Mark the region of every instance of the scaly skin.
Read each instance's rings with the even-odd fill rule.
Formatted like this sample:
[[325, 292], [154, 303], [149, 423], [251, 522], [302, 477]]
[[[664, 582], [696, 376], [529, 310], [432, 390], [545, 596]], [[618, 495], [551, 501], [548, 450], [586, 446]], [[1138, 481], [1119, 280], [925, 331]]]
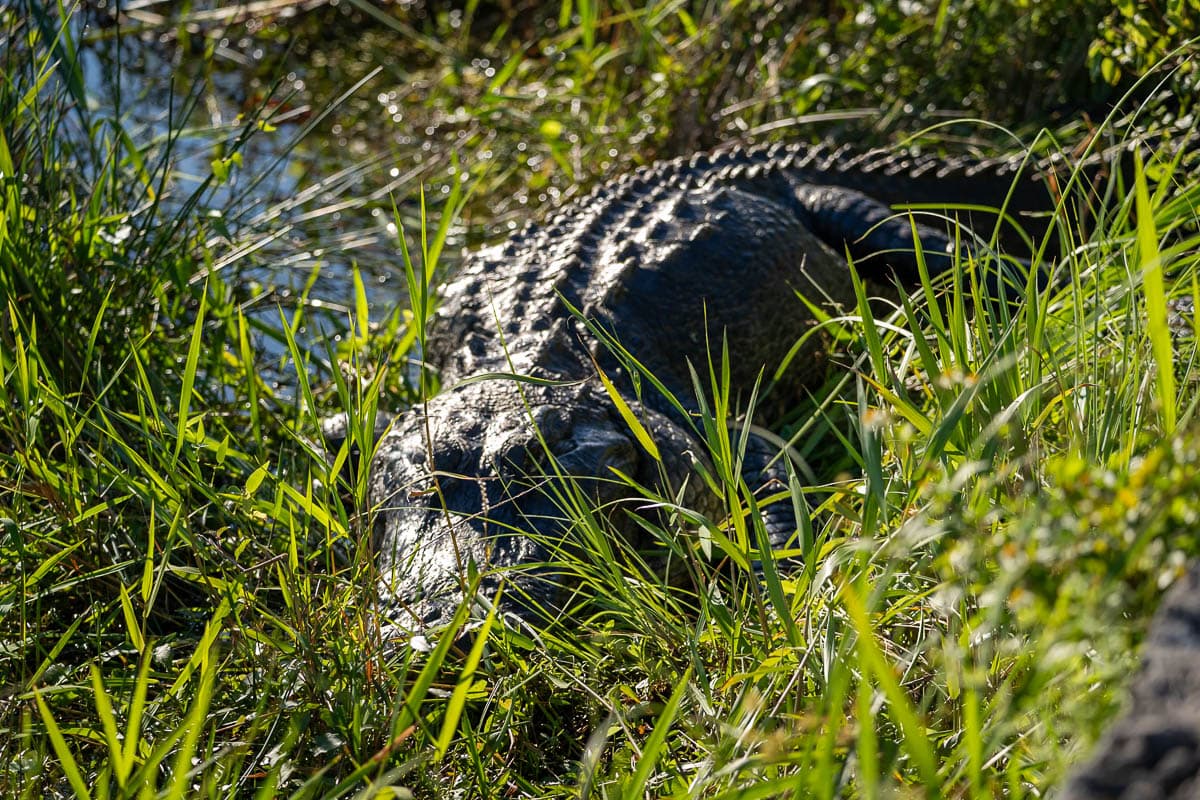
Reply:
[[1063, 794], [1064, 800], [1139, 800], [1144, 797], [1165, 800], [1186, 800], [1200, 796], [1200, 564], [1193, 563], [1188, 573], [1167, 594], [1143, 646], [1141, 670], [1132, 683], [1129, 708], [1109, 729], [1089, 763], [1075, 773]]
[[[643, 379], [640, 400], [626, 370], [583, 320], [613, 335], [690, 413], [698, 411], [688, 364], [706, 376], [710, 348], [719, 356], [722, 338], [728, 343], [733, 395], [744, 403], [765, 368], [768, 376], [815, 322], [797, 293], [833, 311], [856, 305], [845, 253], [854, 257], [860, 274], [878, 286], [913, 282], [917, 272], [909, 217], [891, 211], [890, 203], [967, 203], [1007, 208], [1037, 235], [1046, 223], [1025, 215], [1054, 207], [1043, 181], [1020, 174], [1020, 160], [946, 164], [932, 158], [777, 145], [699, 155], [653, 165], [608, 184], [566, 207], [542, 226], [530, 226], [509, 241], [475, 253], [445, 288], [426, 356], [449, 389], [398, 418], [377, 446], [370, 482], [384, 595], [400, 628], [419, 631], [446, 621], [463, 599], [463, 584], [470, 562], [486, 575], [480, 593], [491, 597], [503, 576], [510, 609], [527, 618], [553, 612], [563, 592], [545, 562], [566, 533], [557, 497], [562, 482], [528, 477], [553, 473], [551, 457], [636, 545], [648, 545], [624, 513], [639, 500], [613, 478], [613, 468], [647, 486], [665, 487], [686, 506], [716, 521], [722, 503], [693, 470], [705, 449], [688, 419]], [[756, 422], [765, 423], [826, 376], [825, 343], [811, 336], [758, 409]], [[610, 375], [658, 444], [662, 467], [639, 445], [597, 379], [597, 365]], [[923, 214], [917, 230], [931, 273], [947, 268], [954, 242], [944, 221]], [[753, 437], [742, 472], [752, 489], [786, 474], [766, 443]], [[768, 516], [771, 542], [781, 546], [796, 529], [790, 510], [774, 506]], [[986, 238], [995, 219], [976, 211], [970, 222]], [[500, 378], [462, 382], [482, 375], [511, 373], [536, 379], [541, 383]], [[1022, 241], [1009, 228], [999, 237], [1003, 247]]]
[[[385, 610], [403, 632], [421, 631], [447, 622], [464, 598], [465, 578], [472, 565], [484, 574], [476, 596], [493, 597], [502, 578], [507, 584], [508, 609], [529, 620], [555, 612], [565, 591], [548, 562], [568, 532], [562, 518], [563, 482], [542, 476], [558, 471], [575, 479], [591, 508], [603, 508], [635, 547], [651, 545], [628, 519], [639, 498], [612, 477], [614, 468], [642, 485], [658, 487], [698, 514], [716, 520], [724, 503], [697, 476], [706, 450], [688, 416], [698, 411], [688, 364], [706, 375], [709, 350], [728, 342], [733, 393], [745, 401], [763, 370], [769, 375], [814, 321], [797, 292], [835, 312], [855, 305], [845, 253], [875, 288], [914, 283], [917, 274], [910, 220], [892, 216], [891, 204], [1004, 206], [1036, 240], [1047, 234], [1044, 214], [1055, 206], [1042, 177], [1053, 165], [1022, 170], [1022, 161], [942, 162], [930, 158], [775, 145], [662, 162], [599, 188], [548, 220], [470, 258], [444, 292], [426, 356], [449, 390], [394, 420], [378, 442], [370, 482]], [[1145, 665], [1134, 686], [1132, 708], [1110, 731], [1094, 760], [1071, 779], [1066, 798], [1194, 797], [1200, 787], [1200, 566], [1196, 566], [1168, 598], [1147, 643]], [[824, 343], [811, 336], [757, 412], [764, 423], [825, 375]], [[597, 378], [598, 366], [611, 376], [657, 444], [663, 462], [654, 462], [637, 442]], [[944, 220], [923, 216], [916, 232], [932, 274], [948, 267], [954, 239]], [[741, 472], [752, 489], [785, 477], [769, 442], [751, 435]], [[641, 391], [589, 324], [616, 338], [676, 399], [684, 413], [641, 379]], [[772, 545], [783, 545], [796, 528], [790, 507], [765, 510]], [[948, 211], [988, 240], [996, 227], [994, 214]], [[1023, 238], [1001, 225], [994, 240], [1008, 253], [1027, 254]], [[524, 375], [534, 382], [495, 376]]]

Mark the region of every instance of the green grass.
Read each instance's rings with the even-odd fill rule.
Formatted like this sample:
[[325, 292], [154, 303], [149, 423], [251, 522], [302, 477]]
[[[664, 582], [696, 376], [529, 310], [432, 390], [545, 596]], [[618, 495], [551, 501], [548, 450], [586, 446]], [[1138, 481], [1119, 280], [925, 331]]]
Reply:
[[[650, 497], [676, 513], [645, 519], [692, 587], [672, 585], [611, 533], [607, 519], [567, 482], [560, 489], [580, 550], [561, 554], [557, 566], [579, 593], [574, 616], [532, 634], [489, 617], [463, 649], [447, 634], [430, 650], [387, 642], [374, 603], [364, 481], [335, 490], [348, 447], [329, 466], [316, 442], [322, 414], [349, 410], [351, 443], [368, 449], [375, 410], [414, 401], [431, 387], [406, 366], [423, 336], [435, 266], [485, 221], [500, 225], [560, 196], [568, 197], [601, 173], [811, 113], [901, 97], [942, 104], [956, 86], [973, 111], [1007, 121], [1027, 103], [1046, 109], [1086, 82], [1066, 55], [1022, 85], [1019, 68], [990, 99], [978, 95], [998, 55], [1041, 43], [1037, 26], [1007, 30], [1004, 4], [981, 3], [968, 28], [951, 4], [905, 18], [873, 5], [879, 20], [801, 18], [750, 2], [725, 10], [564, 2], [552, 29], [523, 29], [486, 4], [453, 22], [435, 12], [400, 31], [413, 57], [386, 77], [436, 88], [404, 109], [417, 130], [433, 125], [431, 157], [395, 198], [375, 201], [403, 234], [412, 312], [377, 310], [359, 273], [339, 340], [319, 338], [313, 276], [283, 302], [246, 286], [281, 217], [244, 214], [247, 142], [276, 135], [266, 106], [207, 132], [211, 174], [190, 182], [176, 170], [194, 91], [163, 134], [136, 129], [118, 110], [94, 104], [74, 54], [89, 43], [51, 7], [0, 12], [5, 40], [0, 97], [0, 795], [7, 797], [389, 797], [443, 797], [1037, 797], [1057, 787], [1118, 708], [1146, 621], [1163, 590], [1196, 555], [1195, 342], [1166, 330], [1166, 299], [1195, 293], [1199, 185], [1184, 167], [1150, 156], [1141, 179], [1094, 202], [1089, 230], [1063, 212], [1069, 251], [1045, 256], [1062, 286], [1019, 306], [989, 302], [966, 257], [952, 275], [885, 310], [867, 305], [823, 323], [848, 368], [792, 414], [783, 434], [816, 468], [770, 499], [810, 510], [794, 570], [762, 551], [761, 502], [736, 479], [739, 442], [719, 357], [696, 378], [710, 413], [701, 423], [728, 518], [704, 527], [671, 497]], [[922, 90], [921, 76], [941, 51], [948, 80]], [[1105, 47], [1088, 35], [1058, 43], [1060, 54]], [[894, 127], [863, 125], [882, 140], [904, 127], [900, 108], [888, 108]], [[1050, 23], [1075, 13], [1065, 2], [1040, 9]], [[475, 47], [492, 59], [492, 74], [465, 58]], [[795, 55], [774, 74], [772, 64], [789, 41]], [[897, 40], [911, 45], [895, 62], [882, 57]], [[821, 39], [840, 42], [832, 62], [820, 54]], [[932, 49], [967, 36], [966, 48]]]

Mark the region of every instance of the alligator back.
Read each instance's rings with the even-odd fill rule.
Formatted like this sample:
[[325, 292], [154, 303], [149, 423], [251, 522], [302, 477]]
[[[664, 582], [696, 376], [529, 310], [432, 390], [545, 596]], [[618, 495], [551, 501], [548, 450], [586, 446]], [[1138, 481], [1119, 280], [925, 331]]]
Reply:
[[[867, 278], [890, 284], [893, 273], [910, 278], [913, 246], [910, 222], [890, 206], [909, 204], [1006, 208], [1035, 236], [1045, 231], [1045, 215], [1055, 207], [1051, 191], [1016, 159], [948, 162], [925, 156], [876, 151], [855, 154], [846, 148], [776, 145], [735, 148], [657, 163], [605, 184], [561, 209], [542, 225], [531, 225], [500, 245], [473, 254], [445, 290], [427, 356], [448, 383], [481, 372], [517, 372], [548, 378], [581, 378], [594, 373], [591, 360], [616, 368], [569, 309], [606, 328], [673, 391], [690, 396], [689, 362], [699, 369], [726, 339], [732, 355], [735, 387], [748, 389], [765, 366], [770, 370], [814, 322], [796, 293], [825, 306], [852, 308], [854, 297], [845, 257], [848, 249]], [[925, 251], [942, 255], [953, 246], [953, 236], [939, 220], [922, 213], [918, 236]], [[788, 377], [793, 387], [811, 383], [823, 374], [821, 343], [814, 339]], [[986, 238], [995, 218], [978, 210], [969, 213], [971, 223]], [[1022, 238], [1006, 234], [999, 239], [1005, 249], [1021, 247]], [[877, 250], [895, 254], [870, 259]]]

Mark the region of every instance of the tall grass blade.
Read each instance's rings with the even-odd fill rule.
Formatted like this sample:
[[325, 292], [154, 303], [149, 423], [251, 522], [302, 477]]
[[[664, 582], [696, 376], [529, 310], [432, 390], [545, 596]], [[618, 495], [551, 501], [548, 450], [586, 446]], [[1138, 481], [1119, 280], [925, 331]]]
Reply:
[[100, 719], [109, 758], [119, 788], [124, 789], [128, 780], [132, 765], [126, 758], [125, 750], [118, 738], [116, 720], [111, 701], [104, 687], [98, 668], [93, 664], [90, 668], [91, 680], [97, 714]]
[[34, 689], [34, 698], [61, 767], [78, 799], [91, 800], [91, 795], [85, 782], [76, 759], [68, 746], [55, 720], [39, 690]]
[[984, 797], [983, 773], [984, 755], [981, 733], [982, 723], [980, 715], [980, 699], [978, 690], [974, 686], [968, 685], [963, 694], [963, 746], [966, 750], [968, 773], [968, 781], [972, 797]]
[[142, 721], [144, 716], [149, 695], [149, 673], [151, 661], [150, 653], [146, 652], [142, 657], [132, 691], [132, 696], [127, 720], [122, 753], [123, 760], [128, 764], [132, 764], [137, 752], [140, 741]]
[[305, 356], [296, 338], [296, 332], [300, 326], [299, 320], [288, 321], [281, 308], [279, 312], [281, 325], [287, 347], [295, 369], [300, 398], [303, 402], [305, 407], [314, 419], [318, 416], [318, 407], [308, 375], [308, 360]]
[[203, 669], [215, 651], [217, 640], [223, 629], [224, 618], [231, 612], [230, 600], [224, 597], [206, 624], [204, 631], [194, 651], [186, 664], [169, 689], [168, 694], [174, 697], [181, 697], [182, 690], [197, 669]]
[[653, 439], [603, 370], [596, 363], [595, 367], [598, 376], [604, 388], [620, 415], [643, 448], [655, 461], [662, 462], [661, 455]]
[[[39, 28], [41, 36], [50, 44], [50, 49], [56, 56], [55, 66], [79, 113], [85, 113], [88, 107], [87, 96], [77, 49], [70, 31], [70, 25], [75, 12], [67, 10], [64, 4], [59, 0], [57, 18], [62, 22], [56, 32], [52, 19], [46, 12], [41, 3], [29, 3], [30, 11]], [[73, 8], [78, 4], [71, 4]]]
[[502, 591], [497, 593], [481, 628], [475, 632], [475, 640], [460, 673], [455, 687], [447, 704], [441, 730], [435, 745], [435, 761], [441, 761], [445, 755], [453, 737], [457, 731], [458, 723], [464, 709], [468, 693], [472, 687], [476, 670], [489, 637], [501, 599]]
[[892, 374], [892, 367], [885, 356], [881, 338], [864, 284], [859, 275], [848, 250], [846, 254], [848, 267], [856, 300], [858, 313], [861, 319], [860, 334], [866, 345], [873, 373], [881, 379]]
[[175, 761], [171, 781], [166, 794], [167, 800], [180, 800], [191, 795], [190, 781], [193, 773], [192, 761], [201, 734], [206, 727], [205, 723], [211, 700], [218, 664], [217, 649], [215, 645], [204, 651], [203, 663], [199, 686], [191, 701], [191, 707], [183, 725], [184, 734]]
[[752, 491], [746, 491], [745, 495], [748, 517], [751, 521], [755, 539], [755, 545], [759, 551], [759, 563], [767, 594], [784, 629], [788, 640], [793, 646], [801, 646], [801, 636], [792, 617], [792, 610], [787, 600], [769, 533], [763, 521], [762, 511]]
[[145, 653], [145, 642], [143, 634], [126, 587], [122, 584], [119, 588], [119, 599], [127, 630], [130, 639], [139, 653]]
[[859, 684], [856, 703], [858, 775], [862, 796], [868, 800], [872, 800], [878, 796], [878, 787], [881, 780], [877, 734], [875, 726], [875, 716], [873, 708], [873, 690], [869, 681], [864, 680]]
[[[842, 601], [857, 634], [859, 657], [864, 668], [868, 669], [887, 699], [889, 708], [903, 735], [902, 745], [912, 757], [924, 787], [930, 797], [939, 797], [941, 793], [936, 758], [924, 726], [919, 719], [898, 681], [891, 665], [875, 640], [875, 631], [865, 606], [857, 591], [848, 581], [841, 586]], [[860, 691], [868, 691], [865, 686]]]
[[355, 308], [355, 323], [357, 327], [357, 335], [360, 341], [366, 342], [370, 334], [370, 324], [369, 305], [366, 291], [361, 271], [356, 264], [351, 270], [353, 285], [353, 293]]
[[[412, 325], [423, 353], [425, 350], [427, 326], [429, 313], [428, 300], [428, 274], [418, 275], [408, 245], [407, 236], [398, 207], [393, 199], [393, 220], [397, 230], [397, 240], [400, 248], [404, 270], [405, 285], [408, 293], [409, 306], [413, 315]], [[422, 370], [420, 389], [423, 400], [425, 389], [424, 370]], [[424, 192], [422, 187], [421, 193], [422, 225], [424, 217]]]
[[1163, 417], [1164, 432], [1169, 435], [1175, 431], [1177, 419], [1177, 400], [1175, 384], [1175, 367], [1171, 334], [1168, 325], [1167, 302], [1163, 276], [1161, 255], [1140, 151], [1135, 151], [1134, 171], [1137, 237], [1139, 262], [1145, 299], [1145, 318], [1156, 368], [1159, 403]]
[[475, 585], [470, 586], [467, 598], [461, 603], [449, 625], [440, 632], [440, 640], [428, 657], [426, 664], [413, 682], [402, 700], [403, 706], [392, 727], [394, 734], [403, 731], [419, 719], [420, 709], [441, 669], [458, 634], [468, 617], [471, 605], [469, 598], [473, 596], [478, 584], [478, 578]]
[[655, 719], [653, 730], [641, 750], [641, 754], [636, 768], [626, 787], [625, 796], [633, 798], [643, 796], [651, 774], [662, 756], [662, 752], [684, 694], [689, 690], [692, 671], [689, 666], [680, 677], [677, 685], [662, 710]]
[[200, 300], [187, 353], [177, 415], [177, 437], [171, 463], [172, 470], [177, 462], [190, 427], [189, 420], [189, 412], [194, 388], [202, 341], [208, 297], [208, 286], [207, 281], [200, 295]]
[[450, 169], [450, 191], [443, 205], [437, 228], [431, 241], [427, 241], [425, 235], [427, 221], [426, 217], [424, 192], [421, 193], [422, 235], [424, 277], [424, 288], [427, 300], [430, 285], [452, 224], [457, 217], [466, 198], [464, 197], [462, 168], [456, 155], [452, 153]]
[[[0, 177], [8, 178], [14, 175], [14, 166], [4, 130], [0, 127]], [[0, 233], [8, 229], [3, 216], [0, 216]], [[5, 209], [0, 208], [0, 213]]]

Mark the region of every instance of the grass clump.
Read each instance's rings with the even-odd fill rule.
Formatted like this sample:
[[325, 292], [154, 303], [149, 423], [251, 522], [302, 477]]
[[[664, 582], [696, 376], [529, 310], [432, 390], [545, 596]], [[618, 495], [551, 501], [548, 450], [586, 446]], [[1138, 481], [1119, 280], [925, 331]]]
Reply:
[[[313, 485], [333, 486], [327, 465], [299, 433], [315, 431], [310, 395], [282, 396], [263, 374], [268, 362], [236, 281], [237, 261], [215, 257], [238, 251], [217, 200], [220, 179], [212, 174], [186, 195], [173, 159], [180, 128], [139, 144], [120, 116], [90, 105], [74, 20], [31, 5], [28, 15], [2, 11], [8, 67], [0, 89], [2, 201], [0, 216], [0, 512], [4, 533], [0, 562], [3, 627], [0, 785], [7, 796], [39, 796], [64, 777], [73, 791], [104, 796], [226, 796], [235, 789], [274, 785], [296, 768], [277, 753], [327, 752], [341, 720], [384, 705], [363, 698], [383, 689], [378, 680], [347, 687], [341, 670], [362, 674], [366, 648], [329, 632], [353, 623], [354, 596], [366, 583], [344, 579], [357, 568], [338, 555], [360, 532], [336, 496]], [[302, 375], [337, 353], [302, 350], [294, 334], [309, 319], [302, 305], [278, 326]], [[210, 134], [230, 164], [257, 123], [251, 120]], [[328, 732], [308, 720], [327, 697]], [[341, 610], [337, 618], [313, 612], [320, 597]], [[373, 635], [358, 615], [358, 637]]]
[[[566, 493], [582, 548], [558, 565], [580, 592], [579, 614], [534, 634], [488, 617], [469, 645], [388, 643], [375, 615], [364, 484], [335, 487], [353, 446], [366, 453], [376, 409], [424, 389], [405, 363], [420, 336], [433, 262], [464, 239], [490, 202], [501, 224], [544, 198], [567, 198], [594, 174], [836, 106], [852, 69], [789, 93], [757, 48], [762, 41], [809, 57], [807, 36], [853, 29], [879, 52], [883, 44], [850, 18], [788, 20], [787, 9], [634, 12], [569, 3], [551, 31], [524, 30], [487, 5], [453, 20], [432, 9], [408, 28], [420, 54], [391, 77], [436, 76], [406, 112], [432, 127], [433, 152], [399, 193], [432, 176], [428, 204], [402, 202], [392, 221], [411, 233], [407, 274], [416, 315], [377, 313], [359, 274], [338, 340], [321, 338], [314, 276], [291, 295], [251, 290], [280, 216], [244, 208], [248, 143], [290, 135], [278, 105], [183, 135], [205, 93], [188, 94], [163, 129], [140, 130], [118, 108], [98, 104], [80, 56], [90, 43], [72, 18], [34, 3], [0, 13], [5, 39], [0, 102], [0, 795], [117, 797], [584, 796], [750, 797], [1039, 796], [1058, 784], [1120, 703], [1120, 681], [1136, 662], [1135, 645], [1161, 591], [1195, 555], [1194, 343], [1166, 333], [1166, 299], [1194, 293], [1196, 180], [1166, 156], [1148, 159], [1149, 184], [1115, 185], [1093, 209], [1090, 230], [1063, 214], [1064, 249], [1045, 258], [1059, 283], [1020, 306], [988, 302], [976, 260], [964, 253], [953, 275], [886, 310], [866, 303], [826, 323], [848, 366], [783, 431], [816, 468], [772, 499], [809, 509], [799, 570], [762, 551], [760, 502], [737, 484], [729, 398], [709, 376], [707, 431], [729, 522], [705, 543], [650, 520], [700, 591], [672, 587], [612, 536], [604, 514]], [[933, 27], [880, 5], [881, 36], [959, 37], [951, 10]], [[328, 466], [318, 445], [318, 417], [336, 407], [350, 411], [349, 441]], [[891, 72], [903, 94], [920, 95], [921, 48]], [[179, 149], [200, 149], [204, 175], [182, 174]], [[744, 43], [727, 50], [713, 44], [724, 24]], [[987, 3], [979, 25], [999, 24], [1001, 5]], [[957, 55], [977, 70], [992, 48]], [[456, 56], [479, 44], [489, 66]], [[798, 55], [786, 69], [822, 76]], [[450, 175], [447, 141], [465, 154]], [[708, 119], [694, 142], [685, 120]], [[478, 170], [485, 149], [502, 165]]]

